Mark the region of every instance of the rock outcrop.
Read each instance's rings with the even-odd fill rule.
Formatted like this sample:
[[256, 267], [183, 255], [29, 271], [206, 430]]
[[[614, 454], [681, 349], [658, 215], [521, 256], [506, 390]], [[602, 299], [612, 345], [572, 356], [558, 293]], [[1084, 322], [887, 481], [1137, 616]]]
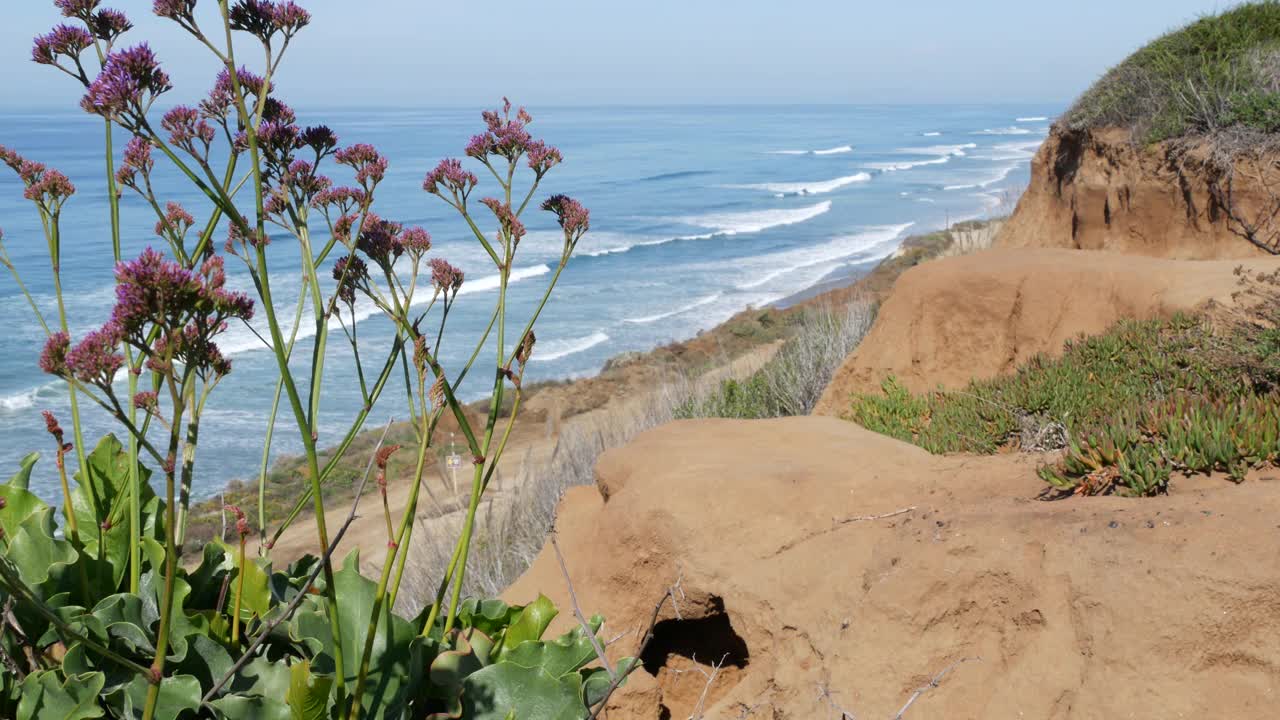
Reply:
[[997, 247], [1048, 247], [1099, 250], [1181, 259], [1245, 258], [1265, 254], [1249, 237], [1280, 251], [1280, 174], [1273, 156], [1248, 153], [1238, 158], [1229, 172], [1211, 161], [1208, 144], [1164, 143], [1143, 147], [1132, 142], [1127, 131], [1072, 131], [1055, 128], [1033, 159], [1030, 185], [997, 239]]
[[[598, 466], [599, 487], [574, 488], [561, 503], [556, 532], [582, 608], [607, 615], [606, 638], [631, 631], [609, 647], [611, 657], [631, 654], [662, 593], [679, 580], [675, 603], [664, 606], [638, 672], [614, 699], [608, 719], [688, 718], [704, 693], [705, 718], [840, 718], [837, 706], [858, 717], [892, 718], [914, 692], [949, 667], [951, 672], [912, 704], [908, 719], [1273, 717], [1280, 674], [1280, 537], [1272, 510], [1280, 500], [1280, 478], [1252, 478], [1240, 486], [1209, 478], [1180, 481], [1173, 494], [1141, 501], [1106, 497], [1037, 503], [1034, 456], [940, 457], [836, 419], [808, 417], [766, 421], [685, 421], [663, 426], [604, 456]], [[559, 626], [572, 626], [566, 583], [550, 546], [507, 595], [525, 599], [544, 591], [566, 609]], [[708, 689], [713, 664], [721, 667]]]
[[1061, 249], [998, 249], [925, 263], [904, 273], [880, 309], [872, 330], [836, 373], [814, 412], [838, 416], [847, 406], [850, 393], [876, 391], [890, 374], [912, 391], [961, 387], [974, 378], [982, 379], [1009, 372], [1037, 354], [1060, 354], [1067, 339], [1100, 333], [1122, 319], [1160, 317], [1201, 307], [1210, 301], [1229, 303], [1240, 282], [1234, 270], [1242, 264], [1258, 270], [1280, 270], [1280, 258], [1270, 256], [1245, 260], [1187, 261]]

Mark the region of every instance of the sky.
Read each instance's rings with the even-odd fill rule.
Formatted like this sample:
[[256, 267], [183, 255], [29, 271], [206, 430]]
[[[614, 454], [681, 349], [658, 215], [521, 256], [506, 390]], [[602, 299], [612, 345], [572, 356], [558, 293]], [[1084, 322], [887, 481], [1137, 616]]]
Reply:
[[[548, 105], [1046, 102], [1066, 104], [1104, 71], [1149, 40], [1192, 19], [1233, 5], [1219, 0], [903, 0], [585, 0], [298, 0], [315, 18], [290, 49], [277, 84], [293, 105], [341, 107], [444, 107], [488, 105], [504, 94], [525, 105]], [[62, 19], [50, 0], [4, 0], [0, 12], [0, 83], [5, 109], [73, 107], [81, 93], [72, 79], [30, 62], [30, 40]], [[151, 15], [151, 0], [107, 0], [104, 5], [124, 10], [137, 24], [124, 43], [150, 42], [176, 83], [172, 102], [194, 101], [208, 88], [218, 67], [208, 52], [172, 24]], [[215, 22], [215, 0], [200, 0], [201, 22]], [[248, 43], [242, 43], [241, 58], [251, 57]]]

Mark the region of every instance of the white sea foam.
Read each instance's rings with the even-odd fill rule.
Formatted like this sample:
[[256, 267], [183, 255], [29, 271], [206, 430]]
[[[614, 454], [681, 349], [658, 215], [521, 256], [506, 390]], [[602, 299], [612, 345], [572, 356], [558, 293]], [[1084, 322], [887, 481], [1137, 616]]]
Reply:
[[587, 336], [560, 340], [553, 340], [537, 344], [532, 359], [536, 361], [551, 361], [561, 359], [587, 350], [610, 340], [607, 334], [598, 331]]
[[[809, 268], [835, 263], [867, 254], [876, 249], [881, 249], [885, 255], [892, 250], [887, 246], [898, 238], [915, 223], [907, 223], [899, 225], [877, 226], [860, 233], [838, 236], [819, 246], [765, 255], [752, 259], [751, 264], [767, 271], [758, 276], [735, 285], [737, 290], [749, 290], [766, 285], [781, 277]], [[875, 259], [869, 256], [863, 259]]]
[[693, 302], [669, 311], [652, 315], [635, 318], [624, 318], [624, 322], [635, 324], [648, 324], [679, 315], [715, 302], [722, 297], [722, 293], [716, 293], [701, 298]]
[[931, 159], [914, 161], [886, 162], [867, 163], [866, 167], [884, 172], [890, 172], [908, 170], [916, 167], [948, 163], [952, 157], [948, 155]]
[[1002, 128], [988, 128], [970, 133], [977, 135], [994, 135], [998, 136], [1007, 135], [1027, 135], [1032, 133], [1031, 130], [1014, 126]]
[[898, 154], [919, 155], [929, 155], [941, 157], [953, 156], [954, 157], [961, 157], [966, 155], [966, 150], [972, 149], [978, 147], [976, 143], [964, 143], [966, 144], [946, 145], [939, 145], [918, 147], [902, 148], [896, 151]]
[[966, 190], [987, 188], [1004, 181], [1019, 165], [1012, 165], [1001, 169], [996, 175], [986, 180], [975, 183], [951, 185], [942, 188], [946, 191]]
[[718, 235], [731, 235], [760, 232], [767, 229], [804, 222], [828, 212], [831, 208], [831, 201], [824, 201], [814, 205], [797, 208], [750, 211], [735, 213], [713, 213], [700, 216], [677, 218], [678, 222], [710, 229], [715, 232], [699, 235], [689, 236], [685, 239], [703, 239]]
[[[224, 355], [230, 356], [256, 350], [271, 349], [264, 340], [269, 340], [269, 335], [265, 328], [258, 328], [262, 340], [249, 328], [242, 324], [231, 326], [216, 342]], [[458, 294], [463, 295], [491, 291], [499, 288], [500, 278], [497, 274], [465, 281]], [[372, 302], [365, 300], [356, 302], [353, 318], [351, 311], [343, 308], [342, 321], [349, 324], [353, 321], [358, 323], [382, 313]], [[512, 283], [547, 274], [551, 271], [549, 266], [544, 264], [513, 269], [508, 282]], [[296, 339], [301, 340], [313, 337], [316, 331], [314, 316], [309, 309], [303, 311]], [[424, 288], [420, 281], [418, 293], [412, 305], [419, 306], [430, 302], [432, 294], [429, 287]], [[287, 336], [291, 332], [294, 309], [290, 308], [289, 312], [279, 312], [278, 316], [285, 322], [290, 326], [281, 330]]]
[[768, 191], [778, 196], [823, 194], [853, 184], [871, 181], [871, 174], [861, 172], [856, 174], [823, 181], [780, 183], [763, 183], [728, 186], [734, 188]]
[[769, 154], [792, 155], [812, 155], [823, 156], [828, 155], [850, 153], [854, 151], [854, 147], [850, 145], [845, 145], [826, 149], [808, 150], [783, 150], [769, 151]]
[[926, 132], [922, 133], [922, 136], [927, 137], [937, 137], [942, 135], [942, 133], [937, 131], [932, 131], [930, 132]]
[[1019, 117], [1015, 119], [1015, 122], [1021, 123], [1034, 122], [1043, 122], [1048, 121], [1048, 117], [1042, 116], [1037, 116], [1033, 117]]

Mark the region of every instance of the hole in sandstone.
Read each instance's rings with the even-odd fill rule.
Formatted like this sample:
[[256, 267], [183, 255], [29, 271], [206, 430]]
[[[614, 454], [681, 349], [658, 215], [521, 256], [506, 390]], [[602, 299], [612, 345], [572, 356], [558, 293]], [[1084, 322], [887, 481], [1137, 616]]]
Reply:
[[663, 667], [667, 666], [672, 656], [679, 656], [707, 664], [719, 663], [723, 657], [723, 667], [743, 668], [749, 663], [749, 651], [745, 642], [734, 630], [720, 598], [712, 598], [713, 610], [704, 617], [696, 619], [669, 619], [658, 622], [653, 629], [653, 637], [641, 655], [642, 666], [650, 674], [656, 676]]

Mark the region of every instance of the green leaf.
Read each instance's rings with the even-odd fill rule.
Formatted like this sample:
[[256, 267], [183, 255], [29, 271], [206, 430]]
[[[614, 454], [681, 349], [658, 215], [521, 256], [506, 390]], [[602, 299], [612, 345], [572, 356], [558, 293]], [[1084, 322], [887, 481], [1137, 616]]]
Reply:
[[[290, 637], [295, 642], [304, 643], [314, 651], [313, 669], [326, 674], [335, 672], [334, 649], [340, 642], [346, 686], [354, 689], [376, 594], [376, 584], [358, 574], [359, 551], [353, 551], [346, 559], [341, 570], [335, 573], [334, 586], [339, 602], [339, 621], [341, 636], [335, 641], [325, 609], [327, 602], [322, 596], [309, 606], [304, 604], [290, 624]], [[410, 647], [417, 634], [414, 625], [390, 612], [384, 603], [378, 614], [365, 695], [362, 702], [366, 717], [371, 720], [398, 717], [408, 691], [404, 681], [409, 675]]]
[[33, 513], [21, 522], [17, 531], [10, 537], [4, 557], [16, 568], [23, 583], [42, 597], [50, 597], [65, 588], [62, 582], [78, 555], [69, 542], [54, 537], [53, 509], [47, 506]]
[[524, 607], [520, 613], [508, 628], [498, 652], [497, 660], [501, 661], [523, 642], [539, 640], [552, 621], [558, 614], [558, 610], [550, 599], [540, 594], [536, 601]]
[[21, 698], [18, 705], [17, 720], [84, 720], [103, 717], [104, 712], [97, 702], [98, 695], [106, 681], [102, 673], [91, 673], [69, 676], [65, 683], [59, 683], [59, 675], [55, 670], [29, 674], [20, 687]]
[[[581, 627], [576, 627], [555, 640], [548, 642], [525, 642], [507, 654], [503, 662], [510, 662], [524, 667], [539, 668], [553, 677], [559, 678], [567, 674], [576, 672], [597, 658], [591, 639]], [[604, 620], [597, 616], [592, 619], [592, 630], [596, 633]]]
[[[77, 519], [79, 535], [87, 556], [95, 558], [102, 557], [110, 567], [113, 585], [101, 594], [110, 594], [119, 586], [127, 569], [129, 542], [128, 512], [130, 487], [128, 453], [115, 436], [110, 434], [102, 438], [86, 459], [87, 467], [77, 471], [74, 476], [77, 484], [71, 499], [73, 511]], [[155, 496], [149, 482], [150, 472], [139, 463], [140, 506], [150, 503]]]
[[[201, 695], [199, 682], [193, 677], [188, 675], [168, 676], [160, 683], [154, 718], [160, 718], [177, 720], [188, 713], [198, 711]], [[126, 685], [108, 696], [108, 700], [120, 715], [133, 720], [141, 720], [150, 684], [146, 678], [139, 675]]]
[[40, 452], [31, 452], [22, 458], [19, 462], [19, 469], [11, 478], [5, 486], [8, 487], [23, 490], [28, 490], [30, 477], [32, 471], [35, 464], [40, 458]]
[[464, 682], [462, 701], [463, 716], [469, 720], [504, 720], [513, 715], [521, 720], [579, 720], [588, 716], [584, 703], [581, 677], [576, 672], [557, 679], [539, 669], [522, 667], [508, 662], [499, 662], [469, 675]]
[[227, 720], [293, 720], [294, 716], [287, 705], [271, 698], [258, 696], [250, 697], [235, 695], [229, 695], [209, 702], [218, 712], [218, 717]]
[[18, 532], [20, 526], [27, 518], [48, 506], [38, 497], [24, 488], [7, 484], [0, 486], [0, 516], [0, 527], [6, 537], [11, 537]]
[[[270, 610], [272, 594], [270, 588], [270, 564], [259, 560], [246, 553], [245, 566], [241, 569], [239, 547], [225, 544], [220, 541], [215, 541], [222, 549], [231, 567], [238, 573], [244, 572], [243, 594], [241, 601], [241, 610], [242, 620], [248, 620], [255, 616], [264, 617]], [[229, 611], [234, 605], [235, 594], [240, 590], [240, 580], [238, 575], [233, 575], [228, 590], [226, 606]]]
[[330, 676], [318, 676], [311, 673], [311, 663], [305, 660], [293, 665], [290, 669], [291, 678], [286, 700], [293, 720], [327, 720], [330, 693], [334, 684], [334, 678]]

